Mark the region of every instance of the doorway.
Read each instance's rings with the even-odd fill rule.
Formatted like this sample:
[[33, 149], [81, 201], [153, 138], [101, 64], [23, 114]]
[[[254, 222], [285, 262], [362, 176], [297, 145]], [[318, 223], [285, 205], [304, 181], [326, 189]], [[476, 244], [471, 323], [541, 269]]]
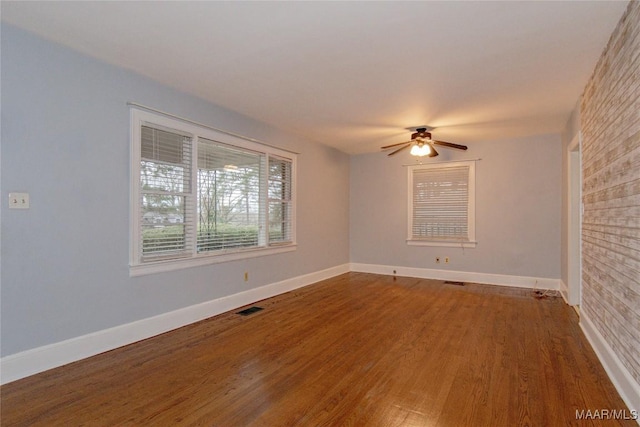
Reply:
[[575, 307], [578, 314], [581, 301], [581, 232], [583, 207], [581, 197], [582, 193], [581, 148], [581, 134], [579, 131], [568, 146], [569, 174], [569, 188], [568, 241], [568, 304]]

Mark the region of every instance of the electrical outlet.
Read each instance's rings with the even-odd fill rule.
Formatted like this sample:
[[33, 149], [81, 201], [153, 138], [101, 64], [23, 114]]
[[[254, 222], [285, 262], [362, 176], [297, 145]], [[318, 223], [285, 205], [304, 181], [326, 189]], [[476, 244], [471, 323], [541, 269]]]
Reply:
[[445, 257], [445, 263], [449, 263], [449, 257]]
[[435, 260], [436, 263], [440, 263], [440, 257], [436, 257]]
[[29, 193], [9, 193], [9, 209], [29, 209], [30, 206]]
[[249, 274], [248, 272], [244, 272], [244, 281], [247, 282], [248, 282], [249, 278]]

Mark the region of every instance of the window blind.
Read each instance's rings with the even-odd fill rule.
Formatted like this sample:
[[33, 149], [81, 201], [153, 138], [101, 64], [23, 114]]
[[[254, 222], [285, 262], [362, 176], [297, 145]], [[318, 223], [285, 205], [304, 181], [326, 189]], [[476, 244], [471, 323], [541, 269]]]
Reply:
[[191, 195], [191, 160], [192, 152], [191, 137], [175, 132], [142, 126], [141, 137], [140, 193], [141, 197], [140, 222], [142, 226], [142, 235], [140, 251], [144, 259], [172, 256], [188, 251], [190, 234], [188, 208]]
[[414, 169], [412, 179], [412, 220], [410, 238], [418, 240], [451, 241], [469, 241], [468, 215], [469, 201], [469, 166], [457, 166], [455, 167], [446, 167], [419, 169]]
[[268, 235], [269, 243], [288, 242], [292, 241], [292, 165], [291, 161], [270, 156], [269, 161], [268, 193], [269, 219]]

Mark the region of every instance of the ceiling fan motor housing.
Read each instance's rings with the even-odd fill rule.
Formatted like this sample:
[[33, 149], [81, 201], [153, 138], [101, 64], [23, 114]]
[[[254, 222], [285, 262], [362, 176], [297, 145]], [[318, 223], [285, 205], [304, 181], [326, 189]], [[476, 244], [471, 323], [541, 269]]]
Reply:
[[428, 133], [426, 128], [417, 128], [415, 133], [412, 134], [411, 137], [412, 140], [419, 138], [430, 140], [431, 140], [431, 134], [429, 131]]

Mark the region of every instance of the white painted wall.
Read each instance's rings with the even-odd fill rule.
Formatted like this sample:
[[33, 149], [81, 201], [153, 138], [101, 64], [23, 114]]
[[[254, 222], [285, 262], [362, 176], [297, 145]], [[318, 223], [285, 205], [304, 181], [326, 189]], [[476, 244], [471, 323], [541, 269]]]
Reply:
[[[415, 159], [405, 152], [389, 158], [382, 152], [351, 157], [350, 251], [352, 263], [394, 266], [551, 279], [560, 279], [561, 205], [561, 144], [559, 136], [552, 135], [501, 141], [479, 141], [468, 144], [469, 149], [465, 152], [441, 148], [439, 157], [425, 162], [482, 158], [477, 162], [476, 179], [476, 224], [477, 248], [471, 249], [409, 246], [405, 243], [407, 223], [407, 170], [402, 165], [414, 163]], [[450, 257], [450, 264], [435, 264], [435, 256]]]

